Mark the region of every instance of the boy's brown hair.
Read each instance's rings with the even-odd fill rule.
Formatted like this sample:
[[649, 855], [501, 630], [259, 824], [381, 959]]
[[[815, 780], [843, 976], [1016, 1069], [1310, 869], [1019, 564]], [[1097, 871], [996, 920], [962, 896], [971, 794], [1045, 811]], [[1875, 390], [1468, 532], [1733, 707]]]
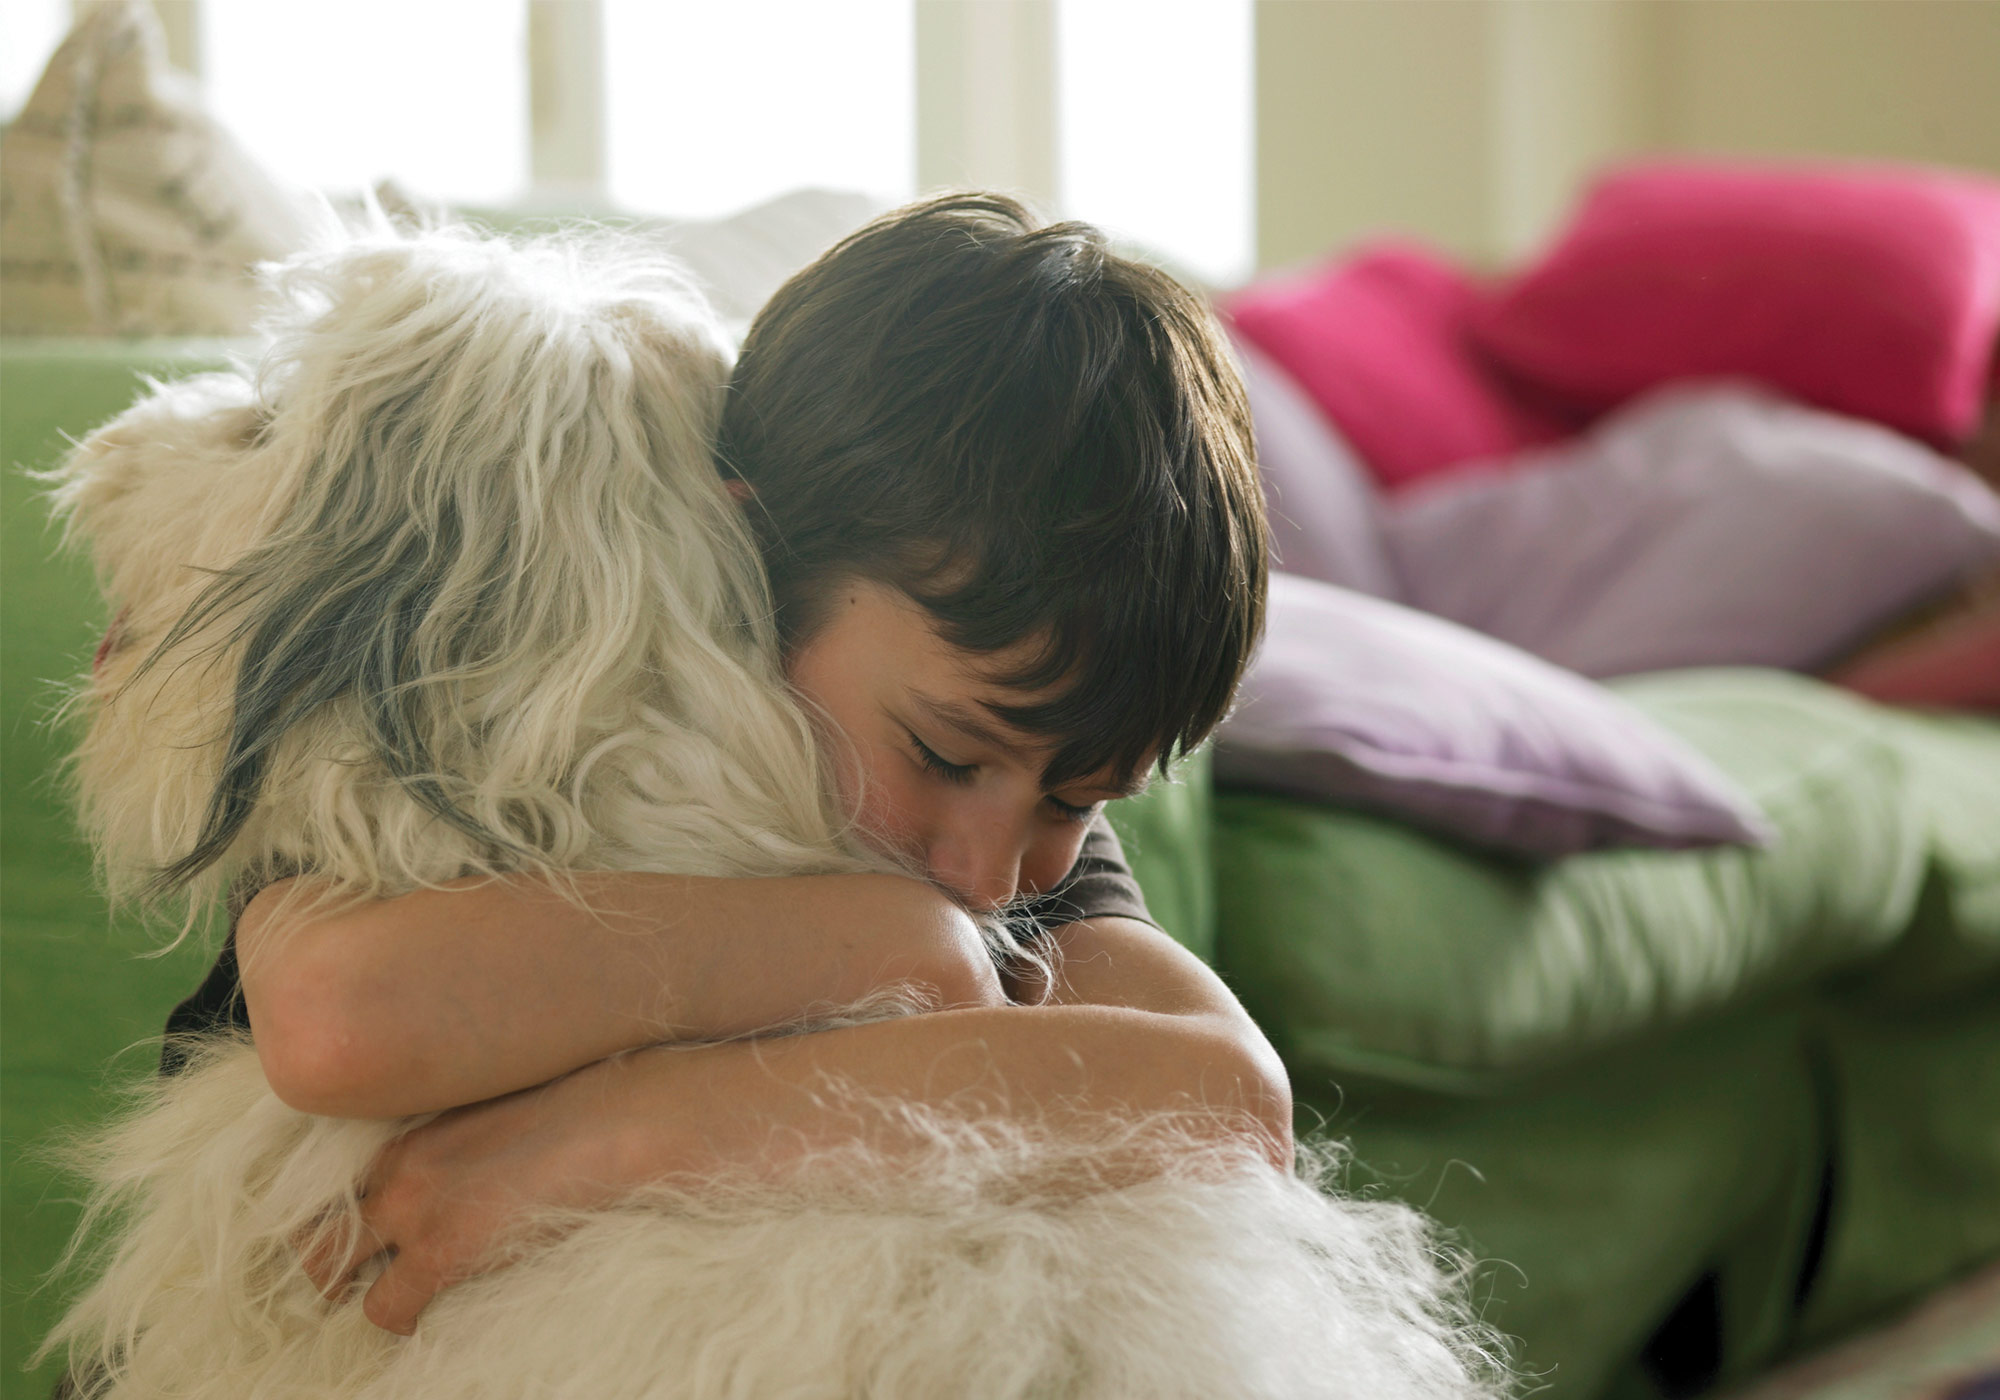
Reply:
[[947, 642], [980, 654], [1036, 643], [1031, 662], [993, 677], [998, 684], [1054, 697], [994, 709], [1003, 721], [1058, 742], [1044, 780], [1052, 787], [1109, 767], [1125, 777], [1198, 744], [1222, 717], [1263, 623], [1267, 536], [1245, 393], [1216, 322], [1198, 298], [1160, 270], [1112, 252], [1100, 231], [1083, 223], [1040, 224], [1019, 202], [993, 194], [949, 194], [891, 212], [853, 234], [783, 286], [752, 324], [733, 377], [718, 446], [721, 468], [754, 490], [752, 510], [788, 648], [806, 640], [823, 619], [818, 607], [844, 576], [891, 584], [927, 608]]

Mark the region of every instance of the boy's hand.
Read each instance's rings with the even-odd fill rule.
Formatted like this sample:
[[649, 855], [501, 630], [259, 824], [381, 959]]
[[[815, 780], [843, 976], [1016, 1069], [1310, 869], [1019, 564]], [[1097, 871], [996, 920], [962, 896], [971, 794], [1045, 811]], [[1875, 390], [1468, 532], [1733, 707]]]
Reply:
[[586, 1067], [556, 1082], [448, 1112], [391, 1143], [374, 1162], [365, 1185], [361, 1213], [366, 1232], [361, 1245], [344, 1255], [321, 1251], [301, 1259], [306, 1273], [328, 1298], [341, 1298], [365, 1263], [387, 1253], [386, 1267], [367, 1289], [362, 1308], [371, 1323], [408, 1336], [434, 1295], [451, 1284], [506, 1264], [506, 1245], [518, 1243], [523, 1213], [536, 1208], [586, 1208], [612, 1200], [636, 1181], [673, 1175], [673, 1164], [661, 1159], [658, 1127], [648, 1136], [649, 1155], [640, 1174], [632, 1175], [618, 1100], [607, 1091], [618, 1076], [618, 1060]]
[[1214, 974], [1156, 930], [1129, 920], [1109, 919], [1063, 928], [1059, 984], [1040, 1006], [982, 1007], [795, 1037], [643, 1051], [594, 1064], [549, 1085], [447, 1113], [389, 1146], [371, 1169], [361, 1215], [373, 1238], [345, 1257], [308, 1257], [305, 1269], [328, 1296], [340, 1296], [360, 1266], [384, 1251], [394, 1255], [363, 1301], [367, 1317], [386, 1329], [408, 1335], [434, 1295], [451, 1284], [505, 1265], [524, 1213], [538, 1207], [586, 1207], [609, 1202], [639, 1183], [779, 1163], [789, 1149], [837, 1145], [861, 1132], [885, 1154], [899, 1150], [888, 1120], [867, 1125], [824, 1104], [829, 1074], [875, 1094], [972, 1112], [1025, 1112], [1037, 1122], [1048, 1105], [1071, 1103], [1103, 1109], [1235, 1108], [1280, 1171], [1291, 1161], [1289, 1086], [1271, 1048]]

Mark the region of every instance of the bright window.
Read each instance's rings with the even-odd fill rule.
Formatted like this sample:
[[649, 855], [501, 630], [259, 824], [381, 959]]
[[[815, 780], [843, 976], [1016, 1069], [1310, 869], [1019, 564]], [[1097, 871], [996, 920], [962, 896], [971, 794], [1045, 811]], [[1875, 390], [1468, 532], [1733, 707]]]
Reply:
[[49, 58], [68, 29], [71, 16], [68, 0], [5, 0], [0, 5], [0, 119], [10, 120], [31, 93]]
[[682, 217], [718, 216], [802, 185], [856, 189], [900, 201], [914, 192], [914, 5], [905, 0], [604, 0], [609, 180], [612, 201], [621, 206]]
[[211, 110], [268, 166], [296, 182], [333, 191], [357, 191], [391, 176], [417, 196], [482, 204], [518, 198], [527, 183], [526, 0], [340, 0], [339, 4], [265, 0], [200, 0], [203, 73]]
[[1059, 0], [1057, 39], [1060, 195], [1065, 213], [1100, 224], [1216, 284], [1233, 284], [1254, 269], [1253, 21], [1250, 0]]

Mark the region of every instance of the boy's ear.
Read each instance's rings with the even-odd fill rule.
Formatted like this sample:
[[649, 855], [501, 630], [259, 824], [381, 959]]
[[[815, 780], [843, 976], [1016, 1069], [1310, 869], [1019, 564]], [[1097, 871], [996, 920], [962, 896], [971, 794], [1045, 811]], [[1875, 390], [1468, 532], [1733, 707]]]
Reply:
[[755, 490], [748, 481], [735, 477], [725, 477], [724, 482], [724, 489], [731, 498], [739, 504], [749, 503], [755, 496]]

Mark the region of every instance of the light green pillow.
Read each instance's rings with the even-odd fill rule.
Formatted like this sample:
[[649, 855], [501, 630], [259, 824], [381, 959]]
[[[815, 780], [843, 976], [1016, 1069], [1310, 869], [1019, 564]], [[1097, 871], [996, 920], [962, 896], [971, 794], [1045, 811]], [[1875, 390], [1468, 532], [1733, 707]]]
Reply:
[[1918, 1007], [1960, 997], [1981, 984], [2000, 984], [2000, 721], [1991, 717], [1898, 710], [1884, 712], [1907, 770], [1916, 818], [1930, 843], [1928, 874], [1908, 933], [1886, 957], [1840, 980], [1833, 990], [1842, 1000], [1881, 1008]]
[[1155, 921], [1175, 939], [1210, 963], [1215, 949], [1215, 883], [1211, 852], [1213, 802], [1210, 751], [1204, 746], [1181, 763], [1170, 780], [1156, 776], [1146, 794], [1110, 804], [1107, 811]]
[[2000, 1253], [2000, 1030], [2000, 720], [1897, 710], [1887, 715], [1908, 769], [1918, 821], [1930, 840], [1929, 872], [1909, 931], [1888, 954], [1829, 982], [1816, 1011], [1821, 1073], [1839, 1107], [1832, 1124], [1839, 1194], [1821, 1276], [1803, 1324], [1807, 1336], [1830, 1337]]
[[1771, 848], [1597, 852], [1539, 864], [1478, 853], [1375, 817], [1282, 799], [1225, 792], [1216, 799], [1217, 961], [1296, 1073], [1354, 1074], [1436, 1089], [1478, 1089], [1786, 988], [1877, 955], [1908, 926], [1928, 866], [1929, 826], [1913, 818], [1913, 789], [1884, 711], [1824, 685], [1786, 673], [1742, 670], [1669, 673], [1620, 683], [1622, 696], [1711, 758], [1757, 802], [1780, 832]]

